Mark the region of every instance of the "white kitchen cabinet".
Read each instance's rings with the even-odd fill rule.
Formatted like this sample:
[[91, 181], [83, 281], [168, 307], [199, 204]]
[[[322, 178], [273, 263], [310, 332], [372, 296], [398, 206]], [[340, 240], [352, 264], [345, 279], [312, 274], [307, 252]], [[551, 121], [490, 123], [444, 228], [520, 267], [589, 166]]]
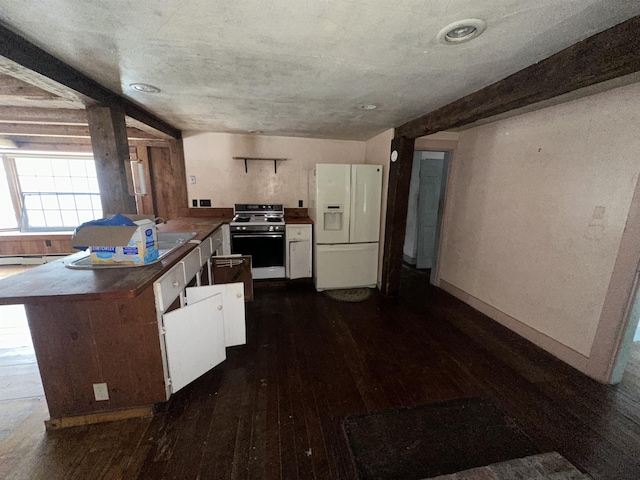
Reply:
[[286, 259], [285, 264], [286, 275], [288, 279], [309, 278], [312, 276], [312, 226], [307, 224], [287, 224], [285, 228], [286, 236]]
[[[222, 232], [219, 228], [153, 284], [160, 337], [167, 398], [172, 394], [221, 362], [226, 358], [225, 347], [246, 344], [246, 335], [244, 293], [244, 283], [235, 283], [200, 286], [200, 274], [203, 268], [211, 269], [211, 253], [222, 247]], [[180, 307], [169, 311], [176, 298], [180, 298]], [[197, 279], [195, 287], [186, 288], [192, 281], [194, 277]]]

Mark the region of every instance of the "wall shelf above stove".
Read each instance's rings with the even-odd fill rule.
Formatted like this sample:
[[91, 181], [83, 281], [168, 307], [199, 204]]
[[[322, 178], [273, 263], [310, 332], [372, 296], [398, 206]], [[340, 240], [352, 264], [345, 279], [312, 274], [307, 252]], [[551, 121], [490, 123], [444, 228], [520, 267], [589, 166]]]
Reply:
[[276, 158], [254, 157], [248, 157], [234, 156], [233, 159], [236, 160], [244, 160], [245, 168], [245, 173], [248, 173], [248, 166], [247, 162], [251, 160], [252, 161], [274, 161], [274, 173], [278, 174], [277, 173], [277, 161], [286, 161], [286, 158]]

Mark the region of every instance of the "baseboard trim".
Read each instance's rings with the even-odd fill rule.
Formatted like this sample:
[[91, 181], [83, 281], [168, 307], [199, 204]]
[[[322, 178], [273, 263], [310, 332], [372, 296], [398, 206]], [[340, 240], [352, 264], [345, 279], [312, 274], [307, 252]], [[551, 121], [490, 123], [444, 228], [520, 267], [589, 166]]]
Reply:
[[136, 407], [135, 408], [106, 412], [58, 418], [52, 418], [44, 422], [47, 430], [54, 430], [71, 427], [78, 426], [115, 421], [134, 418], [145, 418], [152, 417], [154, 413], [154, 406]]
[[601, 382], [603, 379], [595, 378], [589, 370], [589, 358], [572, 349], [552, 338], [532, 328], [513, 317], [501, 311], [457, 287], [440, 278], [438, 286], [460, 300], [474, 308], [490, 318], [516, 333], [561, 360], [585, 374]]
[[50, 255], [27, 255], [5, 256], [0, 256], [0, 266], [19, 265], [40, 265], [51, 262], [64, 257], [68, 256], [70, 254], [52, 254]]

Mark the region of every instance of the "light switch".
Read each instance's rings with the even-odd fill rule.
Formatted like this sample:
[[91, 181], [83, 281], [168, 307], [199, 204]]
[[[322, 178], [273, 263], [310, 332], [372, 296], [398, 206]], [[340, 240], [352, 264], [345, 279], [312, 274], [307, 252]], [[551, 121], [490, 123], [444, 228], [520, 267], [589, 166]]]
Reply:
[[189, 184], [196, 184], [196, 176], [194, 175], [190, 175], [188, 176], [189, 182]]

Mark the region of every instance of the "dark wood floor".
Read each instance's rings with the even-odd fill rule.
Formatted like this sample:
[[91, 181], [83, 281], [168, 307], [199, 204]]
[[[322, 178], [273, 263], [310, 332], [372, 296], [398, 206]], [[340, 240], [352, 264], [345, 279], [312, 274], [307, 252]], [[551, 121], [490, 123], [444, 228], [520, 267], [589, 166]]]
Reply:
[[405, 270], [401, 297], [389, 300], [377, 295], [362, 303], [341, 303], [319, 294], [307, 285], [261, 287], [255, 289], [255, 301], [248, 305], [248, 344], [228, 350], [228, 360], [177, 394], [153, 419], [138, 419], [44, 433], [40, 419], [47, 414], [41, 409], [28, 418], [0, 446], [0, 478], [51, 479], [95, 478], [168, 479], [351, 479], [356, 478], [340, 423], [350, 414], [473, 396], [487, 397], [512, 418], [542, 451], [557, 451], [595, 479], [640, 479], [640, 352], [635, 348], [631, 366], [620, 386], [605, 387], [571, 369], [442, 291], [428, 286], [428, 277], [414, 270]]

